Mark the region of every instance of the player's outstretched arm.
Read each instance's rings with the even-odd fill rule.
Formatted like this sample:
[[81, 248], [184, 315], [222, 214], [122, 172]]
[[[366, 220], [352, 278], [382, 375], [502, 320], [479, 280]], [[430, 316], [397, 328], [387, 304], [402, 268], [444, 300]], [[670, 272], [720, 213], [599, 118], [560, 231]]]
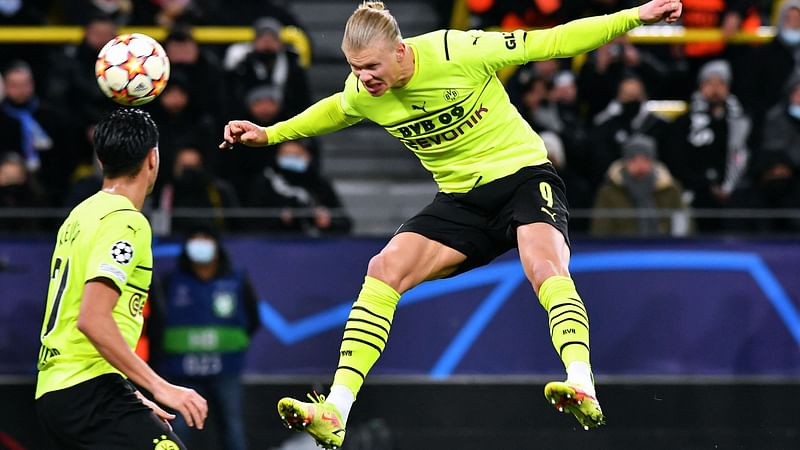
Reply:
[[[77, 326], [87, 337], [107, 361], [136, 384], [152, 393], [158, 402], [181, 413], [188, 425], [202, 429], [207, 415], [208, 408], [206, 400], [194, 390], [170, 384], [158, 375], [140, 358], [133, 351], [123, 337], [111, 314], [120, 296], [119, 292], [110, 281], [99, 278], [86, 283], [81, 303]], [[157, 414], [163, 419], [163, 415]]]
[[223, 149], [231, 148], [234, 144], [239, 143], [249, 146], [265, 146], [298, 139], [317, 136], [333, 132], [358, 123], [362, 118], [348, 115], [341, 109], [342, 93], [336, 93], [315, 103], [299, 114], [287, 120], [265, 128], [260, 127], [252, 122], [235, 120], [230, 122], [225, 126], [223, 140], [219, 147]]
[[643, 23], [650, 24], [663, 20], [668, 23], [673, 23], [680, 18], [682, 11], [682, 4], [680, 0], [652, 0], [647, 3], [639, 7], [639, 16]]

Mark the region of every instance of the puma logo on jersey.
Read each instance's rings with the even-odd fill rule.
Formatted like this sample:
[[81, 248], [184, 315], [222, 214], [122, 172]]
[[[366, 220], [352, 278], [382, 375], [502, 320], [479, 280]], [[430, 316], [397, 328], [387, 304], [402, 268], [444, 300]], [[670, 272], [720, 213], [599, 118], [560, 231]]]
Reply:
[[427, 111], [425, 107], [426, 103], [427, 102], [423, 102], [422, 106], [418, 106], [413, 104], [411, 106], [413, 111], [414, 110], [420, 110], [426, 113], [427, 113]]
[[556, 222], [556, 213], [554, 213], [550, 211], [544, 207], [541, 207], [540, 210], [541, 211], [549, 215], [553, 221], [554, 222]]
[[481, 36], [475, 36], [472, 44], [474, 47], [477, 43], [478, 39], [480, 39]]

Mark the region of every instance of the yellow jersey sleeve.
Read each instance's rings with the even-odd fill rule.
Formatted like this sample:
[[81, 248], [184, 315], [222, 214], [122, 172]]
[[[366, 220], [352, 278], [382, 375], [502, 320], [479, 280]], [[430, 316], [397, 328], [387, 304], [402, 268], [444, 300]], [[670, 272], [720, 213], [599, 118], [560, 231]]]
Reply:
[[330, 133], [358, 123], [362, 118], [350, 107], [346, 113], [344, 106], [342, 93], [336, 93], [315, 103], [299, 114], [285, 121], [280, 122], [265, 129], [268, 140], [268, 145], [271, 145], [306, 137], [311, 137]]
[[531, 31], [519, 30], [507, 32], [491, 32], [476, 30], [462, 32], [451, 30], [448, 34], [448, 49], [450, 57], [463, 61], [466, 66], [482, 68], [486, 73], [495, 72], [507, 66], [523, 64], [532, 61], [571, 57], [593, 50], [634, 28], [642, 24], [637, 8], [630, 8], [613, 14], [579, 19], [551, 28]]

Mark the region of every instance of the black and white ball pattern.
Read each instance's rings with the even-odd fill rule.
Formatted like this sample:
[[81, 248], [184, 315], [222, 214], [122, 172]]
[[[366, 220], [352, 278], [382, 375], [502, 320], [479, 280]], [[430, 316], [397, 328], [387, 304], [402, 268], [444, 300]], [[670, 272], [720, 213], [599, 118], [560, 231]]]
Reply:
[[134, 251], [132, 245], [126, 241], [122, 240], [116, 242], [111, 249], [111, 256], [114, 260], [116, 262], [120, 264], [128, 264], [132, 260]]

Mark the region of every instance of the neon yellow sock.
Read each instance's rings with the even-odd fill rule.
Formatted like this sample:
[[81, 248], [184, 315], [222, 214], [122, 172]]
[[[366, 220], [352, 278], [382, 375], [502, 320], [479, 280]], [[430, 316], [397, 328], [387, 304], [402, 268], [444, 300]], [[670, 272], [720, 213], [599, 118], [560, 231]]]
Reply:
[[548, 313], [548, 319], [552, 342], [566, 368], [571, 363], [577, 361], [589, 364], [590, 359], [589, 342], [589, 325], [588, 314], [571, 278], [563, 276], [554, 276], [547, 279], [541, 286], [539, 290], [539, 301]]
[[400, 295], [390, 286], [380, 280], [367, 276], [357, 299], [353, 305], [346, 325], [340, 350], [339, 364], [335, 374], [333, 384], [347, 386], [356, 397], [366, 376], [381, 354], [387, 342], [393, 317]]

